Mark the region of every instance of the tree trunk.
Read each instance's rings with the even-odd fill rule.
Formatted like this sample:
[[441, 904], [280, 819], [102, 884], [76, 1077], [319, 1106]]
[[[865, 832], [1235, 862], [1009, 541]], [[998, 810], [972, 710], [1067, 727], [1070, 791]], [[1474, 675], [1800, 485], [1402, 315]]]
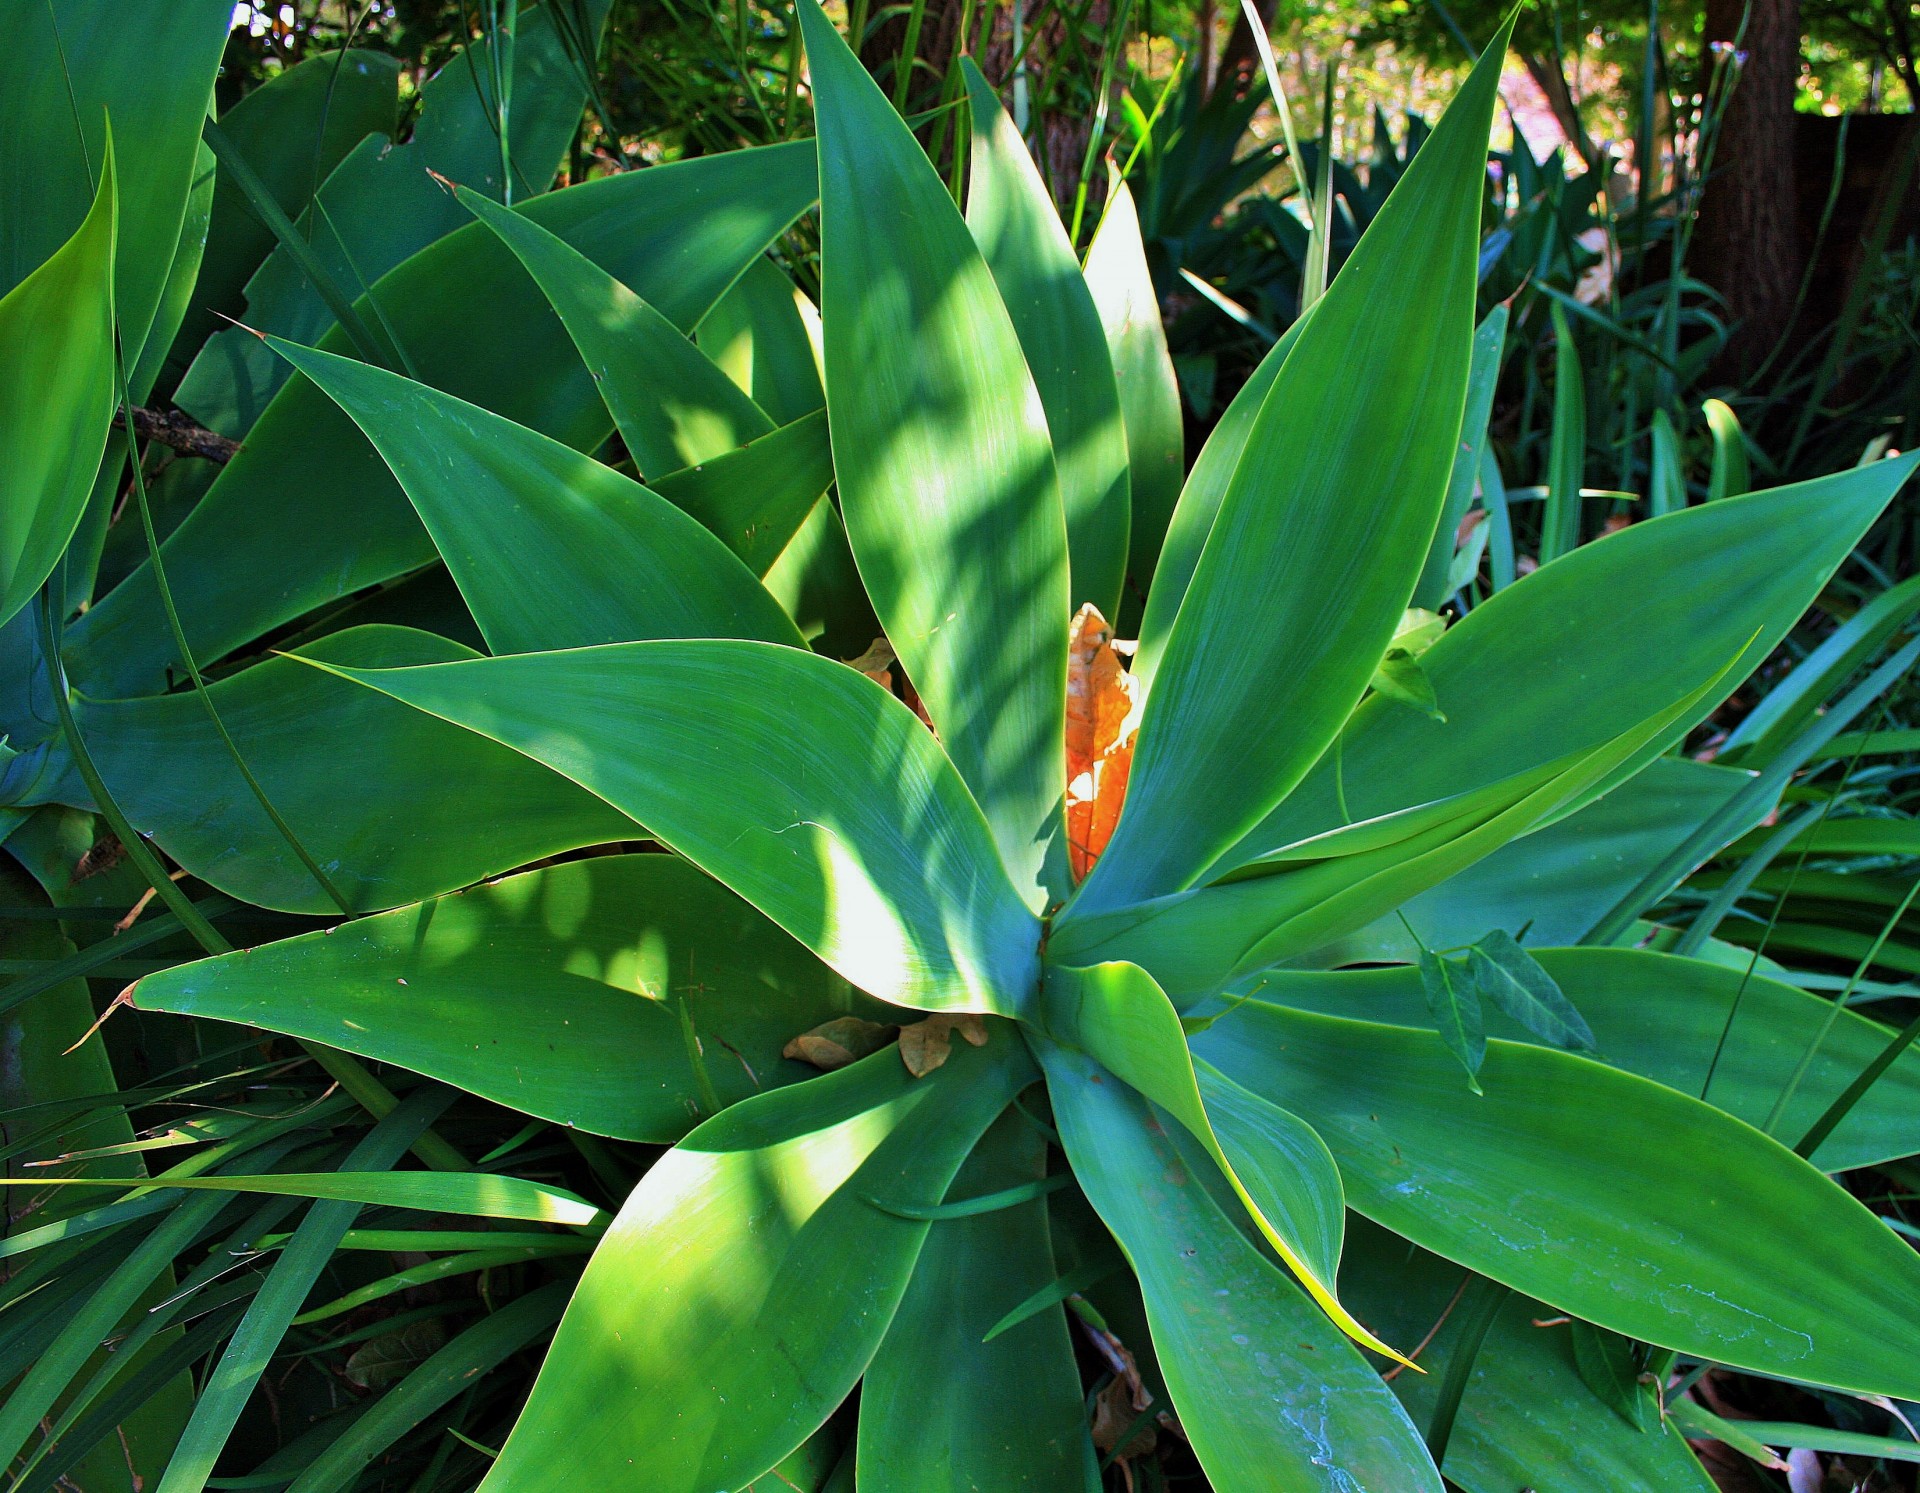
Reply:
[[[1706, 0], [1705, 43], [1736, 41], [1744, 11], [1749, 17], [1738, 43], [1746, 58], [1726, 111], [1702, 205], [1690, 269], [1726, 297], [1734, 329], [1723, 361], [1735, 376], [1756, 367], [1787, 332], [1805, 261], [1796, 220], [1797, 192], [1793, 109], [1800, 61], [1799, 0]], [[1703, 75], [1711, 66], [1711, 55], [1703, 58]]]
[[[1226, 88], [1237, 98], [1245, 97], [1261, 70], [1255, 38], [1243, 6], [1237, 6], [1235, 21], [1220, 59], [1218, 71], [1211, 84], [1209, 91]], [[1276, 0], [1255, 0], [1255, 5], [1264, 25], [1270, 29]]]

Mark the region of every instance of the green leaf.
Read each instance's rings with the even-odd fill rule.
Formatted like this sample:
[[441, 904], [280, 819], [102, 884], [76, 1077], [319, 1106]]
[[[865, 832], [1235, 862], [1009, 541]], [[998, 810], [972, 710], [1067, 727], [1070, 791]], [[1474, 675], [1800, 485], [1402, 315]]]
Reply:
[[1435, 948], [1468, 945], [1492, 927], [1528, 928], [1531, 944], [1553, 948], [1580, 943], [1599, 917], [1748, 781], [1748, 774], [1679, 757], [1659, 758], [1591, 805], [1509, 844], [1314, 957], [1316, 966], [1416, 961], [1419, 943], [1408, 931], [1409, 923], [1424, 943]]
[[[163, 547], [165, 564], [190, 642], [201, 659], [214, 659], [323, 604], [416, 569], [436, 558], [431, 539], [387, 467], [350, 418], [318, 389], [296, 378], [250, 430], [246, 443]], [[812, 146], [803, 143], [713, 156], [593, 180], [528, 202], [524, 212], [642, 294], [682, 329], [694, 324], [733, 279], [813, 199]], [[374, 288], [387, 325], [408, 351], [420, 381], [586, 451], [601, 445], [612, 426], [584, 363], [519, 263], [486, 228], [470, 221], [384, 276]], [[144, 566], [86, 613], [69, 633], [67, 663], [81, 689], [121, 698], [161, 688], [165, 667], [180, 668], [149, 572]]]
[[755, 575], [766, 576], [774, 568], [834, 479], [826, 415], [822, 408], [704, 463], [654, 479], [653, 489], [700, 522], [726, 544]]
[[[1433, 1034], [1247, 1002], [1195, 1038], [1197, 1052], [1255, 1092], [1276, 1092], [1325, 1139], [1339, 1163], [1349, 1206], [1427, 1248], [1603, 1327], [1731, 1366], [1864, 1392], [1910, 1397], [1920, 1385], [1920, 1328], [1911, 1305], [1920, 1291], [1920, 1257], [1853, 1199], [1784, 1147], [1695, 1099], [1581, 1057], [1534, 1046], [1490, 1041], [1478, 1097], [1448, 1079], [1452, 1061]], [[1803, 1269], [1809, 1239], [1819, 1239], [1821, 1270]]]
[[[1449, 1440], [1445, 1463], [1447, 1478], [1467, 1493], [1511, 1493], [1524, 1487], [1547, 1493], [1711, 1493], [1715, 1486], [1695, 1460], [1679, 1428], [1656, 1425], [1646, 1433], [1607, 1411], [1577, 1372], [1568, 1326], [1534, 1327], [1555, 1313], [1542, 1303], [1513, 1294], [1501, 1308], [1481, 1346]], [[1458, 1337], [1459, 1319], [1448, 1307], [1466, 1272], [1362, 1219], [1354, 1219], [1342, 1271], [1341, 1288], [1385, 1333], [1407, 1342], [1435, 1334], [1419, 1358], [1427, 1374], [1400, 1373], [1391, 1382], [1416, 1424], [1427, 1424]]]
[[1427, 1011], [1447, 1048], [1466, 1070], [1470, 1089], [1478, 1095], [1482, 1090], [1477, 1077], [1486, 1056], [1486, 1042], [1478, 981], [1470, 978], [1468, 968], [1423, 949], [1420, 953], [1418, 969]]
[[[326, 297], [299, 262], [309, 250], [327, 278], [357, 296], [405, 260], [470, 222], [469, 214], [433, 179], [437, 175], [502, 196], [502, 151], [490, 85], [497, 59], [494, 38], [485, 34], [462, 47], [418, 87], [405, 144], [368, 136], [320, 183], [307, 212], [293, 226], [307, 250], [276, 249], [246, 284], [246, 325], [308, 345], [319, 342], [336, 323]], [[582, 74], [554, 21], [553, 4], [566, 4], [591, 45], [608, 7], [605, 0], [551, 0], [526, 7], [503, 50], [510, 53], [511, 147], [516, 201], [546, 192], [575, 138], [585, 95]], [[235, 438], [245, 435], [287, 379], [288, 369], [237, 327], [214, 335], [189, 370], [176, 397], [205, 424]], [[377, 315], [364, 306], [361, 314], [383, 330], [398, 330], [400, 346], [415, 351], [404, 325], [405, 300], [382, 294]]]
[[[42, 0], [10, 10], [8, 44], [0, 61], [0, 137], [9, 143], [0, 164], [0, 200], [9, 204], [0, 228], [0, 292], [10, 291], [50, 258], [86, 218], [107, 171], [109, 112], [116, 150], [117, 240], [113, 296], [127, 368], [159, 367], [145, 352], [150, 336], [170, 344], [174, 327], [155, 325], [169, 283], [197, 170], [199, 135], [231, 23], [232, 6], [219, 0], [186, 0], [158, 11], [104, 13], [89, 0]], [[136, 382], [132, 397], [142, 399], [148, 391]]]
[[1718, 684], [1570, 810], [1638, 770], [1700, 719], [1769, 654], [1919, 461], [1909, 457], [1637, 523], [1530, 575], [1476, 607], [1421, 657], [1449, 720], [1443, 725], [1386, 700], [1362, 703], [1342, 732], [1338, 760], [1322, 759], [1294, 793], [1220, 862], [1216, 872], [1349, 822], [1436, 800], [1588, 747], [1717, 674]]
[[[913, 1270], [912, 1279], [862, 1383], [858, 1438], [859, 1474], [869, 1485], [899, 1493], [945, 1493], [954, 1488], [1003, 1489], [1008, 1493], [1092, 1493], [1098, 1482], [1065, 1315], [1057, 1303], [986, 1342], [996, 1321], [1054, 1278], [1054, 1268], [1044, 1198], [1014, 1207], [933, 1224]], [[1045, 1174], [1048, 1149], [1039, 1134], [1020, 1116], [1007, 1113], [988, 1130], [959, 1174], [951, 1190], [968, 1197], [1034, 1181]]]
[[1073, 608], [1091, 601], [1109, 621], [1118, 618], [1127, 565], [1131, 506], [1127, 433], [1102, 321], [1054, 201], [1017, 129], [971, 58], [960, 59], [973, 115], [966, 219], [1011, 318], [1042, 403], [1057, 466], [1071, 561], [1070, 602]]
[[1503, 31], [1363, 237], [1280, 368], [1220, 507], [1148, 697], [1130, 774], [1127, 805], [1114, 836], [1062, 921], [1186, 888], [1291, 789], [1340, 730], [1393, 636], [1432, 538], [1456, 441], [1471, 352], [1475, 249], [1488, 128], [1505, 44]]
[[885, 97], [812, 0], [801, 0], [799, 14], [815, 91], [820, 177], [825, 382], [842, 515], [860, 572], [885, 630], [951, 758], [982, 807], [1015, 885], [1038, 911], [1046, 898], [1041, 882], [1065, 883], [1065, 864], [1058, 832], [1063, 795], [1064, 688], [1069, 616], [1067, 534], [1044, 412], [1014, 328], [993, 279], [938, 173]]
[[1308, 319], [1305, 313], [1290, 324], [1260, 362], [1215, 425], [1180, 490], [1158, 559], [1152, 569], [1152, 585], [1146, 600], [1132, 672], [1143, 687], [1149, 687], [1196, 566], [1265, 400]]
[[1548, 1045], [1572, 1051], [1592, 1051], [1596, 1045], [1592, 1031], [1546, 969], [1504, 930], [1497, 928], [1483, 936], [1469, 951], [1469, 968], [1474, 984], [1489, 1003]]
[[[1920, 612], [1920, 575], [1891, 586], [1869, 600], [1829, 634], [1739, 722], [1722, 751], [1731, 763], [1749, 762], [1762, 767], [1774, 760], [1814, 719], [1840, 689]], [[1847, 756], [1836, 739], [1821, 750], [1820, 756]]]
[[1206, 1087], [1188, 1052], [1187, 1034], [1166, 995], [1141, 968], [1122, 962], [1086, 968], [1050, 966], [1042, 991], [1039, 1025], [1052, 1040], [1090, 1057], [1184, 1125], [1214, 1162], [1260, 1233], [1314, 1300], [1350, 1338], [1391, 1357], [1399, 1356], [1354, 1319], [1338, 1301], [1332, 1276], [1338, 1255], [1340, 1200], [1335, 1170], [1310, 1130], [1289, 1113], [1221, 1078], [1213, 1087], [1223, 1104], [1224, 1128], [1217, 1129], [1205, 1098]]
[[854, 1009], [876, 1020], [882, 1015], [777, 928], [684, 860], [653, 854], [592, 858], [529, 872], [412, 907], [149, 976], [130, 991], [135, 1007], [243, 1023], [286, 1033], [422, 1072], [531, 1115], [602, 1135], [669, 1144], [690, 1129], [710, 1096], [722, 1106], [814, 1073], [780, 1055], [788, 1040]]
[[[860, 988], [886, 1001], [925, 1009], [1011, 1013], [1024, 1008], [1036, 979], [1038, 926], [1000, 869], [985, 823], [954, 768], [915, 714], [868, 679], [818, 655], [761, 643], [704, 640], [637, 643], [392, 670], [342, 669], [339, 674], [524, 752], [629, 813], [643, 813], [650, 833], [734, 889]], [[849, 778], [851, 762], [867, 763], [867, 774]]]
[[1436, 533], [1412, 601], [1413, 607], [1431, 610], [1441, 607], [1458, 587], [1450, 575], [1454, 560], [1456, 533], [1472, 502], [1479, 476], [1482, 452], [1487, 449], [1487, 427], [1504, 351], [1509, 309], [1504, 302], [1494, 307], [1479, 325], [1474, 336], [1463, 422]]
[[780, 606], [718, 538], [659, 495], [574, 449], [482, 409], [381, 369], [275, 338], [270, 345], [339, 403], [371, 439], [414, 503], [494, 653], [518, 653], [665, 637], [750, 637], [799, 647], [803, 640]]
[[525, 1409], [483, 1486], [491, 1493], [626, 1486], [677, 1493], [739, 1488], [769, 1469], [827, 1418], [865, 1370], [895, 1315], [931, 1226], [875, 1208], [866, 1196], [929, 1205], [939, 1201], [978, 1138], [1035, 1073], [1014, 1032], [995, 1024], [985, 1050], [958, 1044], [948, 1064], [920, 1079], [911, 1078], [895, 1053], [885, 1051], [818, 1080], [756, 1097], [705, 1123], [646, 1172], [588, 1266]]
[[1446, 718], [1438, 703], [1432, 684], [1417, 656], [1398, 649], [1390, 649], [1377, 666], [1368, 685], [1372, 690], [1409, 706], [1436, 720], [1444, 722]]
[[[209, 688], [223, 720], [276, 807], [356, 909], [371, 910], [413, 902], [578, 846], [636, 838], [645, 832], [586, 791], [508, 750], [297, 661], [373, 667], [441, 662], [472, 655], [455, 643], [402, 628], [365, 627], [329, 636], [288, 658], [269, 659]], [[103, 779], [132, 820], [178, 862], [216, 887], [257, 904], [292, 911], [334, 913], [337, 909], [266, 819], [196, 698], [179, 693], [143, 699], [75, 702], [77, 717]], [[83, 789], [58, 746], [43, 751], [48, 771], [23, 801], [85, 801]], [[25, 776], [31, 759], [13, 764]]]
[[753, 262], [699, 323], [695, 333], [698, 345], [776, 424], [790, 424], [825, 408], [818, 359], [819, 313], [782, 269], [765, 256]]
[[772, 431], [774, 422], [700, 349], [660, 312], [561, 238], [532, 220], [466, 188], [457, 188], [458, 199], [515, 254], [555, 310], [586, 364], [642, 478], [698, 464]]
[[1749, 492], [1751, 481], [1746, 443], [1738, 418], [1727, 404], [1717, 399], [1709, 399], [1701, 406], [1712, 436], [1712, 453], [1707, 498], [1709, 502]]
[[1515, 838], [1551, 820], [1696, 707], [1700, 699], [1718, 689], [1721, 676], [1711, 676], [1698, 688], [1594, 750], [1524, 771], [1511, 778], [1304, 841], [1217, 884], [1055, 928], [1050, 945], [1055, 958], [1135, 959], [1186, 1001], [1209, 993], [1230, 980], [1317, 949], [1392, 911], [1413, 895], [1446, 880]]
[[1181, 493], [1184, 462], [1184, 431], [1177, 385], [1131, 191], [1117, 170], [1111, 170], [1106, 208], [1088, 250], [1083, 274], [1103, 329], [1119, 401], [1127, 447], [1131, 509], [1126, 570], [1128, 604], [1137, 608], [1150, 593], [1162, 545]]
[[1342, 1493], [1360, 1486], [1439, 1493], [1439, 1480], [1414, 1428], [1377, 1376], [1324, 1317], [1230, 1220], [1147, 1103], [1089, 1057], [1045, 1042], [1039, 1048], [1063, 1141], [1088, 1197], [1119, 1241], [1141, 1285], [1156, 1353], [1184, 1431], [1215, 1487]]
[[1580, 542], [1587, 420], [1584, 374], [1563, 306], [1557, 300], [1550, 307], [1555, 337], [1555, 369], [1552, 419], [1548, 457], [1548, 481], [1540, 541], [1541, 565], [1573, 551]]
[[[399, 59], [377, 51], [352, 47], [345, 51], [312, 53], [258, 85], [220, 116], [219, 123], [289, 218], [298, 219], [320, 186], [348, 152], [370, 134], [392, 135], [397, 121]], [[272, 234], [255, 216], [227, 172], [218, 176], [210, 227], [190, 310], [176, 342], [177, 355], [188, 359], [220, 325], [214, 313], [237, 315], [244, 310], [244, 285], [275, 246]]]
[[1250, 1194], [1260, 1201], [1263, 1216], [1284, 1220], [1294, 1247], [1318, 1280], [1331, 1286], [1337, 1276], [1345, 1226], [1345, 1211], [1337, 1167], [1323, 1140], [1296, 1116], [1238, 1084], [1210, 1065], [1196, 1061], [1193, 1066], [1208, 1118], [1220, 1146]]
[[[566, 1190], [519, 1178], [492, 1174], [418, 1171], [407, 1172], [224, 1174], [199, 1177], [164, 1176], [153, 1185], [167, 1188], [347, 1201], [384, 1207], [581, 1226], [605, 1222], [603, 1212]], [[0, 1186], [128, 1187], [127, 1181], [44, 1177], [0, 1178]]]
[[300, 1472], [288, 1493], [330, 1493], [353, 1486], [363, 1470], [403, 1435], [461, 1394], [478, 1378], [542, 1337], [561, 1316], [570, 1294], [570, 1283], [562, 1281], [542, 1286], [487, 1315], [407, 1373], [401, 1381], [378, 1398]]
[[[361, 1211], [358, 1201], [328, 1200], [309, 1209], [273, 1263], [196, 1396], [193, 1412], [162, 1478], [159, 1493], [201, 1493], [250, 1398], [309, 1292], [331, 1261], [341, 1239]], [[422, 1086], [366, 1133], [341, 1164], [342, 1173], [351, 1174], [393, 1167], [425, 1130], [446, 1109], [452, 1093], [436, 1086]]]
[[1665, 409], [1656, 409], [1652, 415], [1648, 503], [1648, 516], [1656, 517], [1685, 508], [1687, 503], [1684, 455], [1670, 416]]
[[106, 136], [100, 186], [83, 221], [68, 240], [0, 298], [0, 441], [8, 455], [8, 496], [0, 517], [0, 624], [18, 614], [52, 572], [78, 526], [95, 482], [116, 402], [114, 366], [116, 183], [111, 135]]
[[[1761, 974], [1747, 975], [1745, 953], [1734, 967], [1633, 949], [1540, 949], [1538, 961], [1590, 1022], [1599, 1060], [1708, 1101], [1749, 1124], [1762, 1124], [1831, 1012], [1831, 1002]], [[1920, 1152], [1920, 1053], [1898, 1060], [1813, 1157], [1822, 1172], [1840, 1172]], [[1425, 1011], [1415, 970], [1404, 968], [1328, 973], [1273, 972], [1262, 978], [1258, 998], [1304, 1009], [1399, 1026], [1419, 1026]], [[1839, 1013], [1778, 1124], [1777, 1133], [1789, 1141], [1801, 1134], [1894, 1035], [1890, 1029], [1849, 1010]], [[1495, 1014], [1492, 1036], [1530, 1041], [1523, 1026]]]
[[1633, 1343], [1628, 1339], [1576, 1319], [1568, 1325], [1576, 1368], [1585, 1383], [1608, 1407], [1638, 1430], [1646, 1431], [1659, 1423], [1661, 1405], [1651, 1383], [1642, 1383]]

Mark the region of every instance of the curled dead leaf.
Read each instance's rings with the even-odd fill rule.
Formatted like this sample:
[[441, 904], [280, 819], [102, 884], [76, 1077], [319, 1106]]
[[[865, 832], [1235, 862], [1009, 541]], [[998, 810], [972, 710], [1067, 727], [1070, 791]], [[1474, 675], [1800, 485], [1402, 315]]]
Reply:
[[[1116, 1377], [1096, 1396], [1091, 1434], [1095, 1448], [1104, 1455], [1111, 1454], [1119, 1461], [1149, 1455], [1156, 1449], [1159, 1440], [1153, 1417], [1141, 1418], [1151, 1402], [1143, 1390], [1135, 1391], [1124, 1378]], [[1145, 1398], [1148, 1403], [1135, 1405], [1136, 1398]]]
[[832, 1071], [846, 1066], [888, 1045], [895, 1037], [898, 1028], [850, 1016], [843, 1016], [826, 1022], [790, 1040], [782, 1050], [782, 1057], [808, 1063], [824, 1071]]
[[1066, 704], [1066, 822], [1070, 866], [1075, 881], [1084, 879], [1110, 839], [1122, 809], [1143, 699], [1121, 660], [1123, 645], [1116, 644], [1111, 626], [1092, 603], [1084, 605], [1073, 619], [1070, 638]]
[[924, 1076], [945, 1064], [950, 1055], [952, 1034], [957, 1031], [971, 1046], [980, 1047], [986, 1044], [988, 1036], [982, 1017], [969, 1013], [951, 1014], [937, 1013], [919, 1022], [902, 1027], [899, 1034], [901, 1057], [909, 1072], [916, 1078]]

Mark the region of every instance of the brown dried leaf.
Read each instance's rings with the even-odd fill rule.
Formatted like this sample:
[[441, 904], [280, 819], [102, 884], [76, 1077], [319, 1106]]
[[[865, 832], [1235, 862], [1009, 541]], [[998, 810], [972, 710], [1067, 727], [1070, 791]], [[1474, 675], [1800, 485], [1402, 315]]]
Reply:
[[905, 1065], [914, 1078], [922, 1077], [945, 1064], [951, 1054], [951, 1037], [956, 1030], [972, 1047], [984, 1046], [989, 1038], [981, 1016], [970, 1013], [953, 1014], [936, 1013], [919, 1022], [900, 1028], [900, 1054]]
[[1085, 877], [1108, 842], [1122, 810], [1141, 704], [1132, 676], [1123, 667], [1111, 627], [1090, 602], [1072, 619], [1066, 699], [1066, 820], [1070, 865], [1075, 881]]
[[[1151, 1401], [1145, 1393], [1130, 1386], [1126, 1379], [1116, 1376], [1096, 1398], [1091, 1434], [1095, 1447], [1104, 1455], [1112, 1453], [1120, 1460], [1150, 1455], [1157, 1446], [1157, 1432], [1154, 1420], [1150, 1418], [1139, 1424], [1123, 1446], [1118, 1445]], [[1136, 1399], [1143, 1399], [1147, 1403], [1135, 1404]]]
[[781, 1051], [784, 1058], [806, 1062], [824, 1071], [833, 1071], [881, 1049], [894, 1039], [897, 1028], [850, 1016], [844, 1016], [828, 1021], [790, 1040]]

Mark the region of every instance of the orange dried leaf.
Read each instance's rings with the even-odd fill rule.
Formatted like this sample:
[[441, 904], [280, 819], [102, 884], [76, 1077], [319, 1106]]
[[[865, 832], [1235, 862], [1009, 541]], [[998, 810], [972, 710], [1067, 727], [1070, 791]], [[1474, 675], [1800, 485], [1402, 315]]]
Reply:
[[1123, 805], [1141, 704], [1133, 681], [1116, 650], [1111, 626], [1090, 602], [1072, 619], [1066, 699], [1066, 821], [1071, 871], [1076, 881], [1084, 878], [1108, 843]]

